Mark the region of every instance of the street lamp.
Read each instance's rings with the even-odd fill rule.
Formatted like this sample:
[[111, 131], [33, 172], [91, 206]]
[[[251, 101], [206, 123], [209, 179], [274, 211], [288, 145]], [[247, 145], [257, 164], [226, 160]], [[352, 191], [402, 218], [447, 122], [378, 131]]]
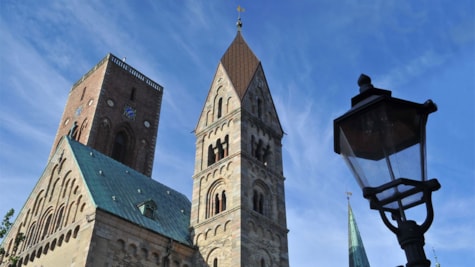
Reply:
[[[433, 210], [431, 196], [432, 192], [439, 189], [440, 185], [437, 179], [427, 180], [426, 168], [425, 137], [425, 127], [429, 114], [437, 110], [436, 105], [430, 100], [420, 104], [392, 97], [389, 90], [374, 88], [369, 77], [363, 74], [359, 78], [360, 93], [352, 99], [352, 108], [343, 115], [334, 120], [334, 148], [335, 152], [342, 155], [363, 191], [363, 196], [370, 201], [370, 208], [378, 210], [383, 221], [390, 230], [397, 235], [399, 243], [406, 254], [407, 262], [407, 267], [429, 267], [431, 262], [427, 259], [423, 249], [424, 243], [424, 234], [430, 226], [433, 220]], [[423, 223], [419, 226], [414, 220], [406, 220], [406, 210], [425, 203], [427, 215]], [[388, 220], [387, 213], [396, 221], [396, 226]]]

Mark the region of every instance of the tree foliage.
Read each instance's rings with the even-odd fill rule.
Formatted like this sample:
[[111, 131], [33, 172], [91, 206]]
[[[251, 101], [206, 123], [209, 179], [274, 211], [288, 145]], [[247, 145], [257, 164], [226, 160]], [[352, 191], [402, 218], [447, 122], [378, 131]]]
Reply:
[[[4, 262], [0, 262], [0, 264], [4, 263], [8, 263], [8, 266], [16, 266], [17, 263], [20, 257], [16, 256], [17, 250], [21, 242], [25, 239], [25, 235], [22, 233], [18, 233], [15, 238], [14, 241], [12, 251], [9, 255], [7, 252], [3, 247], [3, 242], [1, 247], [0, 248], [0, 257], [6, 256], [6, 258]], [[7, 235], [13, 224], [11, 220], [14, 214], [14, 209], [10, 209], [6, 214], [0, 226], [0, 240], [4, 240], [2, 239]]]

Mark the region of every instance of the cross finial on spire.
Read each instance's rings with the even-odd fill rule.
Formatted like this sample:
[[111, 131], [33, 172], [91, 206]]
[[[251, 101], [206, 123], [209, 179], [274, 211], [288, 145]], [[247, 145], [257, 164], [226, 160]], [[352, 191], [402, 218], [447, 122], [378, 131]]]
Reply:
[[237, 25], [238, 31], [240, 31], [242, 27], [241, 15], [242, 14], [240, 13], [245, 11], [244, 7], [243, 9], [239, 4], [237, 8], [238, 14], [238, 20], [236, 24]]
[[351, 196], [352, 196], [352, 192], [346, 191], [348, 192], [345, 192], [347, 196], [347, 197], [348, 202]]

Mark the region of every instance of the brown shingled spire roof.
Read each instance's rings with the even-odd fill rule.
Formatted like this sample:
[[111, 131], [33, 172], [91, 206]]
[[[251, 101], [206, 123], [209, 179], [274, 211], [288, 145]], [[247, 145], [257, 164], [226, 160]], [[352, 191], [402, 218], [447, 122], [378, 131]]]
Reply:
[[221, 62], [229, 77], [238, 95], [242, 99], [245, 94], [250, 82], [254, 75], [260, 63], [259, 59], [256, 57], [243, 38], [239, 30], [235, 38], [221, 59]]

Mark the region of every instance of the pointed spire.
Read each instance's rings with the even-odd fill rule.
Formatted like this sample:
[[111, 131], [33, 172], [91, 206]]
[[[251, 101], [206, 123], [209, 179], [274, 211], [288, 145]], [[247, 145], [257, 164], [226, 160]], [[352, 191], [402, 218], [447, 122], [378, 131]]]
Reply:
[[370, 267], [370, 266], [364, 247], [357, 225], [355, 218], [352, 211], [349, 199], [352, 194], [351, 192], [347, 192], [348, 208], [348, 230], [349, 240], [348, 238], [349, 244], [349, 267]]
[[221, 63], [226, 71], [240, 99], [242, 99], [245, 94], [250, 83], [256, 71], [260, 64], [259, 60], [247, 44], [242, 36], [241, 32], [238, 31], [235, 38], [221, 59]]

